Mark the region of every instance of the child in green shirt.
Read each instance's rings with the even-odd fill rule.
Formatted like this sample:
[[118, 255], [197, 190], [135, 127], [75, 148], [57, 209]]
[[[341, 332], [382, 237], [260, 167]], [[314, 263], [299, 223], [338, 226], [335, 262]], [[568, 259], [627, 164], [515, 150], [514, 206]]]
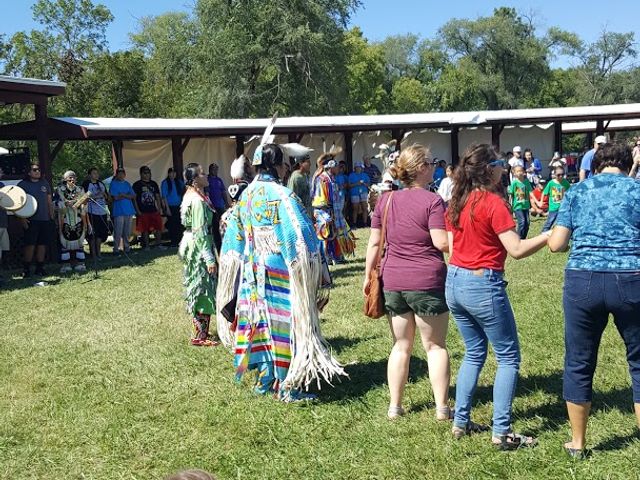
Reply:
[[530, 195], [532, 191], [532, 185], [526, 177], [526, 172], [524, 168], [520, 166], [516, 166], [513, 170], [514, 177], [508, 189], [513, 212], [514, 212], [517, 223], [517, 231], [521, 239], [526, 239], [530, 224], [529, 211], [531, 207], [530, 200]]
[[563, 199], [566, 191], [570, 188], [570, 184], [565, 177], [565, 172], [563, 167], [555, 167], [555, 178], [548, 182], [543, 192], [543, 198], [548, 196], [549, 202], [549, 210], [548, 216], [542, 231], [544, 232], [550, 230], [554, 225]]

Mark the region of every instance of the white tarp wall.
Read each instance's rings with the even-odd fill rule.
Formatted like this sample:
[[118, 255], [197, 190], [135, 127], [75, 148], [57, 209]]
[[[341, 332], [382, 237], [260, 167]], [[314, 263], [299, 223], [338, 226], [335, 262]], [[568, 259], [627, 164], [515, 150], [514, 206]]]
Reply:
[[[132, 183], [139, 179], [138, 169], [143, 165], [150, 166], [152, 177], [158, 184], [167, 177], [167, 171], [173, 164], [171, 140], [150, 140], [148, 141], [127, 141], [123, 143], [123, 160], [128, 180]], [[231, 162], [235, 159], [236, 139], [229, 137], [216, 137], [214, 138], [191, 138], [183, 154], [183, 162], [185, 166], [190, 162], [201, 163], [206, 173], [210, 164], [215, 163], [219, 164], [219, 174], [227, 186], [231, 181], [229, 173]]]
[[[344, 149], [344, 136], [339, 133], [335, 133], [317, 134], [305, 134], [300, 141], [301, 144], [313, 149], [310, 155], [312, 160], [311, 172], [315, 171], [317, 158], [325, 151], [330, 151], [333, 146]], [[245, 144], [245, 154], [250, 160], [253, 156], [254, 152], [260, 141], [261, 137], [255, 136], [249, 139]], [[273, 142], [281, 144], [288, 143], [288, 135], [276, 135]], [[344, 153], [337, 157], [338, 161], [344, 159]]]
[[[171, 140], [150, 140], [148, 141], [126, 141], [123, 145], [123, 158], [129, 181], [133, 182], [139, 179], [138, 168], [143, 165], [149, 166], [152, 172], [152, 178], [159, 183], [166, 177], [167, 169], [173, 166]], [[220, 166], [219, 174], [226, 184], [230, 183], [230, 166], [235, 156], [236, 142], [234, 137], [216, 137], [212, 138], [191, 138], [183, 155], [184, 166], [191, 162], [200, 163], [207, 172], [209, 165], [215, 162]], [[552, 124], [539, 125], [507, 126], [502, 132], [500, 140], [502, 151], [509, 151], [516, 145], [533, 150], [535, 156], [542, 161], [545, 173], [553, 153], [553, 131]], [[432, 156], [451, 163], [451, 144], [449, 131], [424, 129], [407, 132], [402, 142], [403, 147], [418, 143], [430, 148]], [[354, 132], [352, 143], [353, 162], [358, 161], [365, 156], [374, 157], [379, 151], [378, 146], [391, 140], [391, 133], [384, 131]], [[344, 148], [344, 136], [340, 133], [329, 133], [325, 134], [305, 134], [300, 143], [314, 149], [312, 153], [312, 170], [315, 170], [315, 160], [323, 153], [324, 149], [329, 150], [334, 146]], [[491, 143], [491, 129], [486, 127], [473, 127], [459, 130], [459, 150], [460, 156], [471, 143]], [[245, 142], [245, 154], [251, 159], [261, 137], [255, 136]], [[278, 143], [288, 143], [287, 135], [277, 135], [274, 141]], [[379, 160], [371, 159], [383, 171], [383, 166]], [[344, 159], [344, 153], [338, 159]]]

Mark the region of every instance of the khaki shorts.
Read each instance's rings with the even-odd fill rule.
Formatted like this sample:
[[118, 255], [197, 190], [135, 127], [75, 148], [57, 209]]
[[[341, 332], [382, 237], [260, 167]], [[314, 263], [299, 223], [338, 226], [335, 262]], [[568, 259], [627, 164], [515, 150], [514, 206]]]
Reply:
[[411, 311], [421, 317], [436, 316], [449, 311], [448, 307], [446, 303], [445, 294], [443, 291], [388, 291], [384, 290], [385, 307], [392, 316], [402, 315]]

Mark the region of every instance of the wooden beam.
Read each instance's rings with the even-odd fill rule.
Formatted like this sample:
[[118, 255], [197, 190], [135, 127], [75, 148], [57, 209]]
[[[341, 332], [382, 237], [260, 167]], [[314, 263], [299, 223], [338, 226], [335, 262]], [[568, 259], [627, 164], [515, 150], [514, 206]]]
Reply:
[[451, 142], [451, 161], [454, 166], [458, 164], [459, 160], [459, 140], [458, 135], [459, 131], [459, 127], [455, 126], [451, 128], [450, 140]]
[[288, 136], [288, 142], [291, 143], [300, 143], [305, 134], [304, 132], [300, 133], [289, 133]]
[[59, 141], [58, 141], [50, 155], [51, 162], [55, 161], [55, 159], [61, 150], [65, 143], [65, 140], [61, 140]]
[[187, 147], [191, 138], [192, 137], [186, 137], [182, 143], [181, 144], [181, 151], [183, 154]]
[[347, 167], [347, 172], [351, 172], [353, 169], [353, 136], [352, 132], [343, 132], [344, 142], [345, 148], [344, 152], [344, 156]]
[[48, 97], [44, 95], [16, 92], [0, 91], [0, 103], [7, 105], [10, 104], [24, 104], [43, 105], [47, 105], [48, 101]]
[[42, 173], [50, 183], [52, 179], [52, 172], [49, 145], [48, 119], [47, 114], [47, 102], [43, 104], [35, 104], [35, 120], [37, 144], [38, 156], [39, 163]]
[[562, 121], [557, 121], [555, 122], [554, 123], [554, 150], [555, 152], [559, 152], [562, 157], [563, 152], [562, 151]]

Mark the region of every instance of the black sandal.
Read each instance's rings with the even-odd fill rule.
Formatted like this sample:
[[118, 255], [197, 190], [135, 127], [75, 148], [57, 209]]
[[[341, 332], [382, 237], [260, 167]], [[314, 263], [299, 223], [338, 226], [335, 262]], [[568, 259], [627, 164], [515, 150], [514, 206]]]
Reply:
[[[502, 451], [510, 451], [522, 448], [535, 447], [538, 443], [537, 439], [520, 434], [514, 433], [509, 433], [504, 435], [494, 436], [492, 438], [492, 442], [495, 447]], [[494, 439], [500, 440], [495, 443]]]

